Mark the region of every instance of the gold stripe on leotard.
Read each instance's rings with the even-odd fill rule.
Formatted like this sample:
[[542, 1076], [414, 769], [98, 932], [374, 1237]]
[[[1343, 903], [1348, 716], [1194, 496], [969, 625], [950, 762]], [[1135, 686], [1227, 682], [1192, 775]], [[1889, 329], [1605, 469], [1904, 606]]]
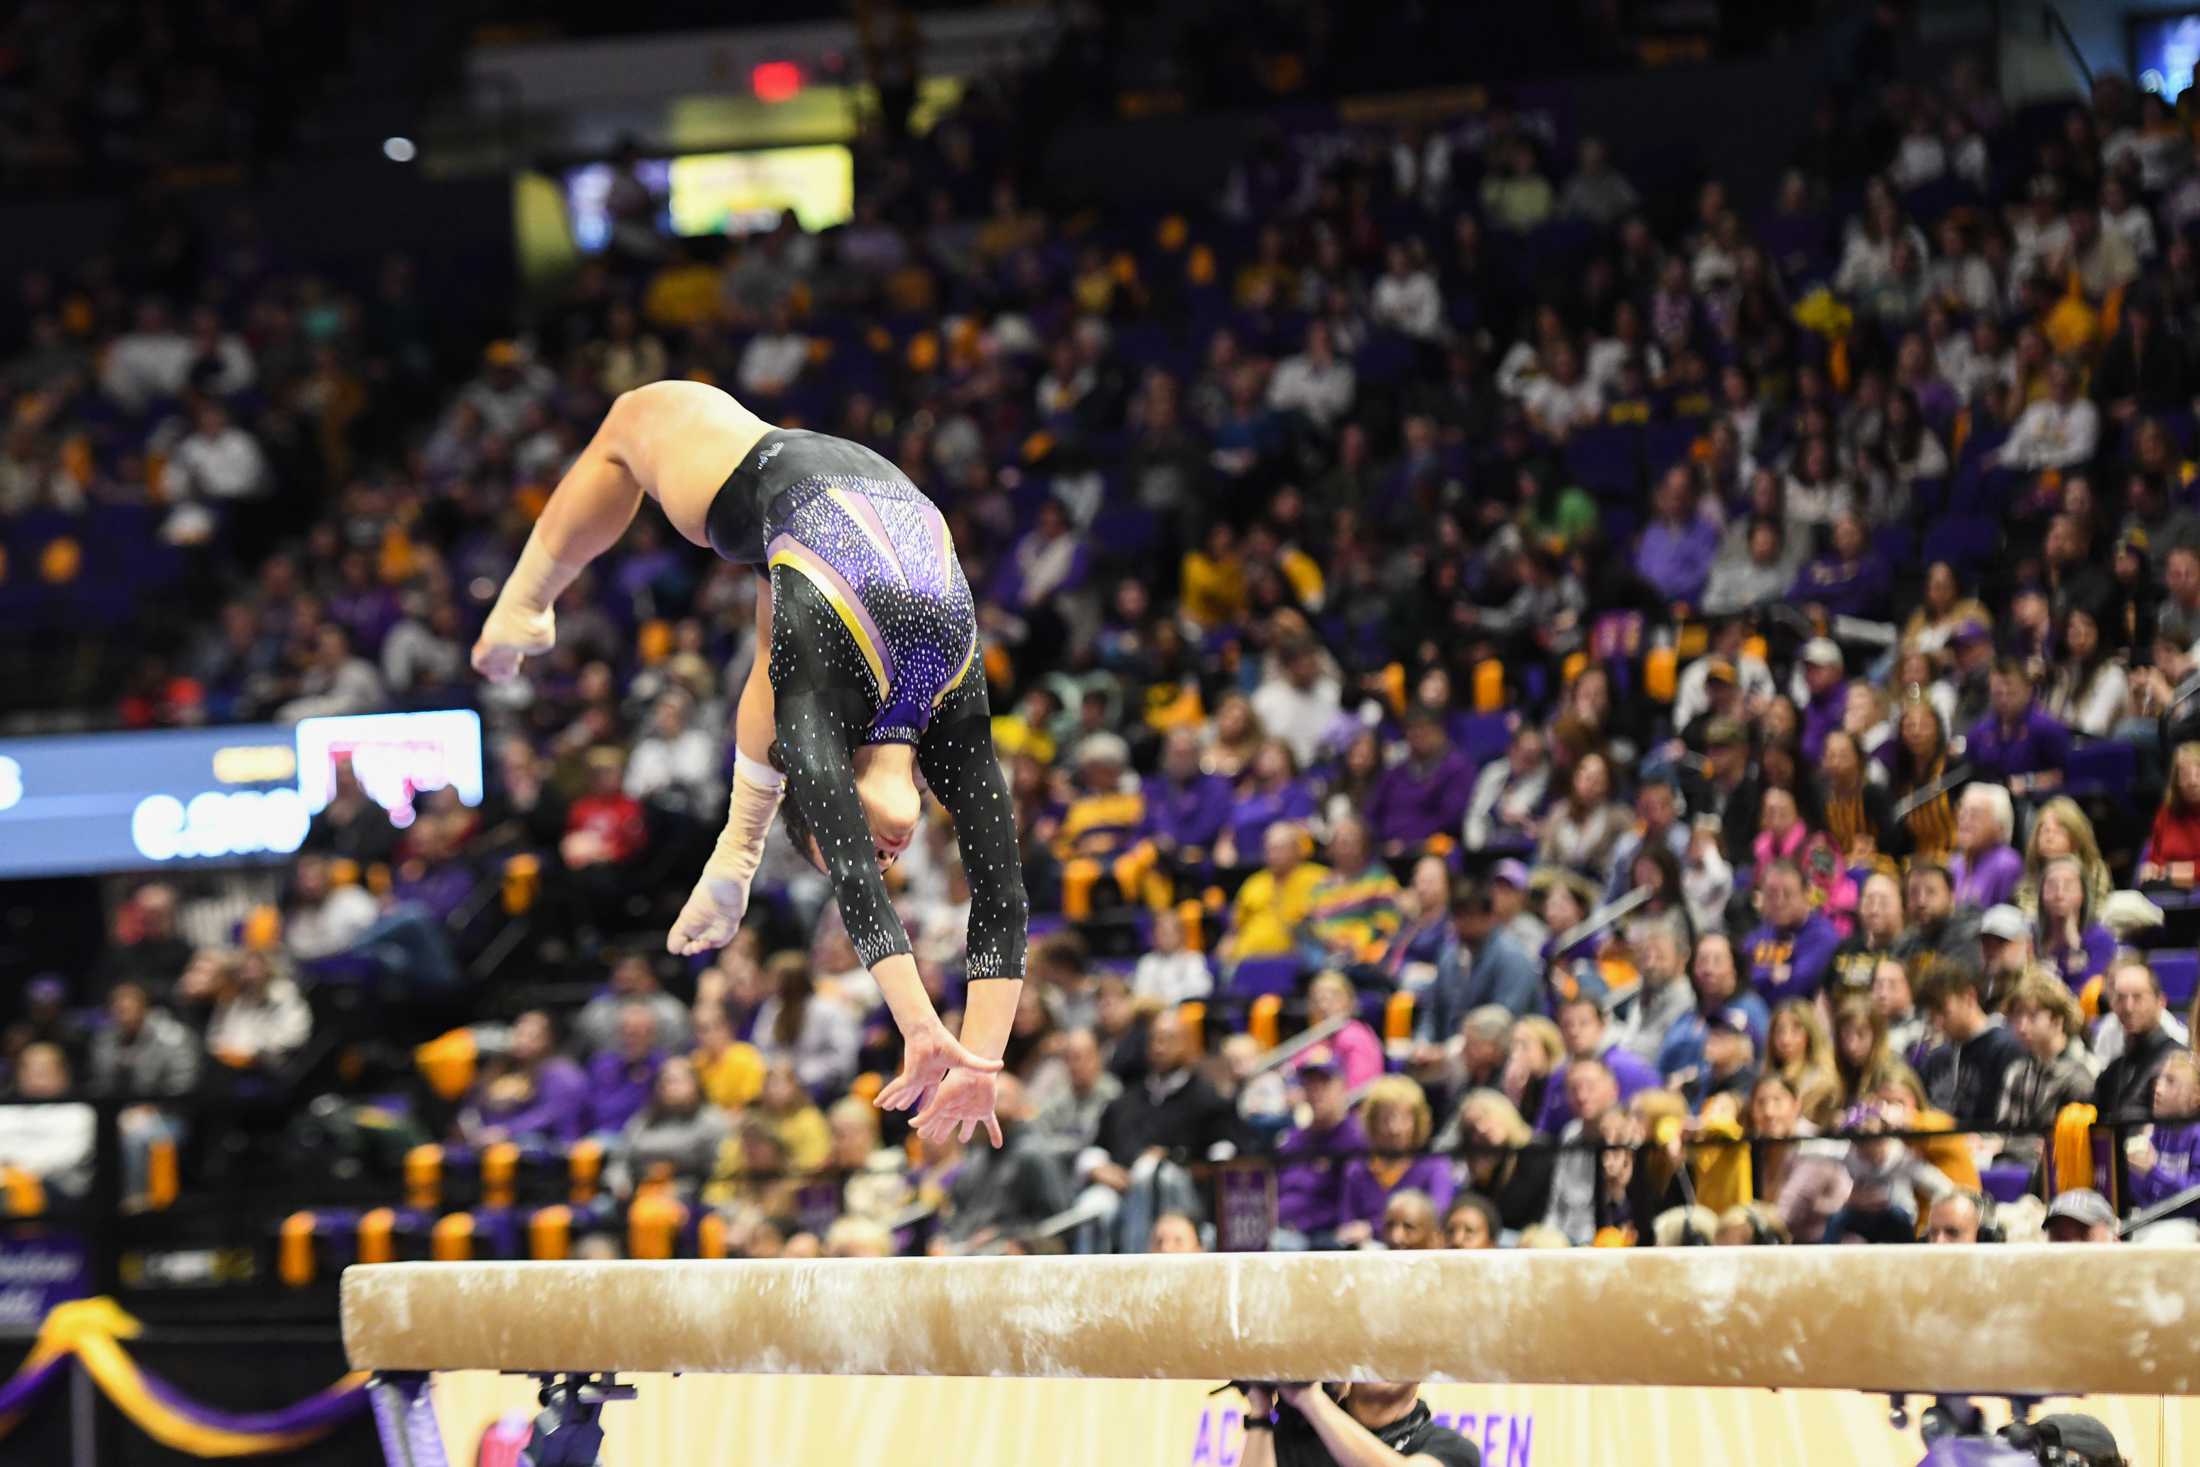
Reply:
[[843, 590], [844, 582], [817, 558], [798, 545], [790, 545], [771, 555], [769, 565], [775, 568], [783, 565], [802, 575], [816, 587], [845, 625], [873, 675], [880, 698], [888, 696], [890, 679], [882, 649], [875, 644], [866, 625], [869, 619], [851, 604]]
[[934, 699], [934, 709], [942, 706], [946, 697], [952, 693], [960, 686], [976, 663], [979, 646], [978, 636], [974, 627], [971, 637], [969, 648], [957, 672]]

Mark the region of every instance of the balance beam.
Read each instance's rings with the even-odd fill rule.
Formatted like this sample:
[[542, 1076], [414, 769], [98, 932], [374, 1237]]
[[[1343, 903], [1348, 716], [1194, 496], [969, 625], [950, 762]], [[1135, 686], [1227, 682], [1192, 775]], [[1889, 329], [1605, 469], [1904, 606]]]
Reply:
[[2189, 1251], [2108, 1245], [1707, 1248], [788, 1261], [398, 1263], [349, 1268], [342, 1278], [342, 1331], [352, 1367], [377, 1372], [489, 1371], [1284, 1380], [1413, 1380], [1601, 1386], [1814, 1388], [1909, 1393], [2200, 1394], [2200, 1273]]

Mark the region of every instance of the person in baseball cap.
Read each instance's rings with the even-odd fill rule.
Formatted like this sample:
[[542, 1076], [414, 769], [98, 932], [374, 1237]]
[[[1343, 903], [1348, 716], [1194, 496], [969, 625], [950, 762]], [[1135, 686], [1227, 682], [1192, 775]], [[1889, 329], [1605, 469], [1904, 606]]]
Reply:
[[1485, 886], [1496, 929], [1502, 932], [1522, 954], [1538, 954], [1551, 933], [1539, 914], [1530, 907], [1528, 898], [1532, 883], [1530, 870], [1524, 862], [1509, 858], [1496, 863]]
[[1345, 1221], [1344, 1182], [1348, 1159], [1365, 1152], [1369, 1141], [1354, 1111], [1335, 1049], [1319, 1044], [1300, 1058], [1293, 1077], [1306, 1100], [1305, 1123], [1285, 1132], [1276, 1151], [1279, 1167], [1276, 1175], [1278, 1228], [1297, 1247], [1332, 1245], [1336, 1229]]
[[1706, 1102], [1717, 1095], [1729, 1094], [1745, 1105], [1759, 1073], [1756, 1061], [1763, 1040], [1749, 1011], [1739, 1004], [1730, 1004], [1705, 1015], [1704, 1060], [1699, 1070], [1682, 1088], [1692, 1113], [1700, 1114]]
[[1704, 659], [1702, 681], [1703, 696], [1701, 709], [1681, 730], [1682, 741], [1689, 747], [1700, 750], [1705, 747], [1705, 734], [1710, 725], [1719, 720], [1740, 720], [1744, 715], [1744, 702], [1738, 669], [1732, 660], [1724, 656], [1713, 655]]
[[1327, 1044], [1316, 1046], [1299, 1059], [1295, 1067], [1295, 1074], [1302, 1079], [1314, 1078], [1321, 1079], [1341, 1077], [1342, 1067], [1334, 1049]]
[[2060, 1193], [2049, 1206], [2044, 1221], [2044, 1230], [2049, 1241], [2057, 1243], [2113, 1243], [2119, 1241], [2118, 1221], [2114, 1208], [2100, 1192], [2089, 1188], [2079, 1188]]
[[1806, 760], [1815, 763], [1821, 754], [1826, 736], [1841, 724], [1847, 705], [1847, 687], [1844, 657], [1838, 645], [1826, 637], [1814, 637], [1804, 644], [1800, 653], [1803, 683], [1808, 695], [1801, 709], [1801, 752]]
[[1102, 731], [1089, 735], [1078, 744], [1076, 752], [1076, 763], [1081, 773], [1088, 772], [1098, 775], [1111, 768], [1119, 775], [1130, 762], [1129, 744], [1120, 736], [1111, 732]]
[[1966, 620], [1950, 635], [1949, 644], [1952, 648], [1959, 650], [1992, 645], [1992, 632], [1986, 624], [1976, 620]]

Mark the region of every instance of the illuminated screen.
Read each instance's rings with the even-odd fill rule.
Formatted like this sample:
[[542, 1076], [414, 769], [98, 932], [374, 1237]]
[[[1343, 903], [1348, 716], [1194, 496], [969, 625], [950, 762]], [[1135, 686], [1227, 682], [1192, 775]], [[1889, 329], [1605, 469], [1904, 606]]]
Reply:
[[2192, 84], [2195, 64], [2200, 61], [2200, 11], [2189, 11], [2179, 14], [2133, 16], [2128, 19], [2134, 73], [2142, 90], [2155, 92], [2173, 101]]
[[300, 848], [312, 817], [333, 791], [335, 760], [349, 756], [368, 794], [390, 810], [394, 824], [410, 824], [415, 794], [453, 785], [465, 803], [479, 804], [483, 780], [479, 718], [469, 710], [304, 720], [296, 726], [264, 725], [0, 740], [0, 878], [94, 874], [151, 867], [279, 861]]
[[411, 824], [414, 796], [452, 786], [463, 804], [477, 806], [483, 797], [481, 727], [478, 715], [468, 709], [305, 719], [296, 725], [297, 788], [308, 810], [317, 814], [334, 796], [337, 765], [348, 758], [365, 794], [390, 812], [399, 826]]
[[[671, 159], [640, 160], [636, 176], [660, 204], [658, 224], [665, 231], [683, 236], [749, 233], [772, 228], [783, 211], [792, 210], [805, 230], [815, 232], [845, 223], [853, 214], [853, 160], [849, 149], [835, 144], [693, 154]], [[608, 243], [610, 226], [607, 204], [613, 181], [612, 165], [598, 162], [567, 171], [565, 189], [575, 244], [585, 252], [598, 252]]]

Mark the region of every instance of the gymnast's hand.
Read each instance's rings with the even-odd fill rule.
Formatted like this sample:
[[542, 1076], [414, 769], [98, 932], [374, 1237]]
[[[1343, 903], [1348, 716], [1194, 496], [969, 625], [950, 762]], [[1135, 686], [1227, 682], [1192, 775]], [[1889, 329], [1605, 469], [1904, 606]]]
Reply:
[[[904, 1063], [900, 1074], [880, 1091], [875, 1104], [882, 1110], [921, 1109], [946, 1078], [951, 1069], [960, 1068], [989, 1075], [1002, 1069], [1002, 1061], [985, 1059], [970, 1051], [936, 1019], [905, 1034]], [[987, 1110], [991, 1109], [989, 1092]]]
[[555, 644], [554, 614], [548, 607], [537, 609], [507, 605], [501, 596], [485, 621], [480, 636], [471, 650], [471, 666], [491, 682], [504, 682], [517, 674], [523, 658], [548, 652]]
[[976, 1128], [982, 1124], [996, 1149], [1004, 1143], [996, 1112], [996, 1075], [957, 1068], [948, 1074], [914, 1122], [917, 1133], [926, 1141], [940, 1140], [959, 1127], [961, 1141], [968, 1142]]

